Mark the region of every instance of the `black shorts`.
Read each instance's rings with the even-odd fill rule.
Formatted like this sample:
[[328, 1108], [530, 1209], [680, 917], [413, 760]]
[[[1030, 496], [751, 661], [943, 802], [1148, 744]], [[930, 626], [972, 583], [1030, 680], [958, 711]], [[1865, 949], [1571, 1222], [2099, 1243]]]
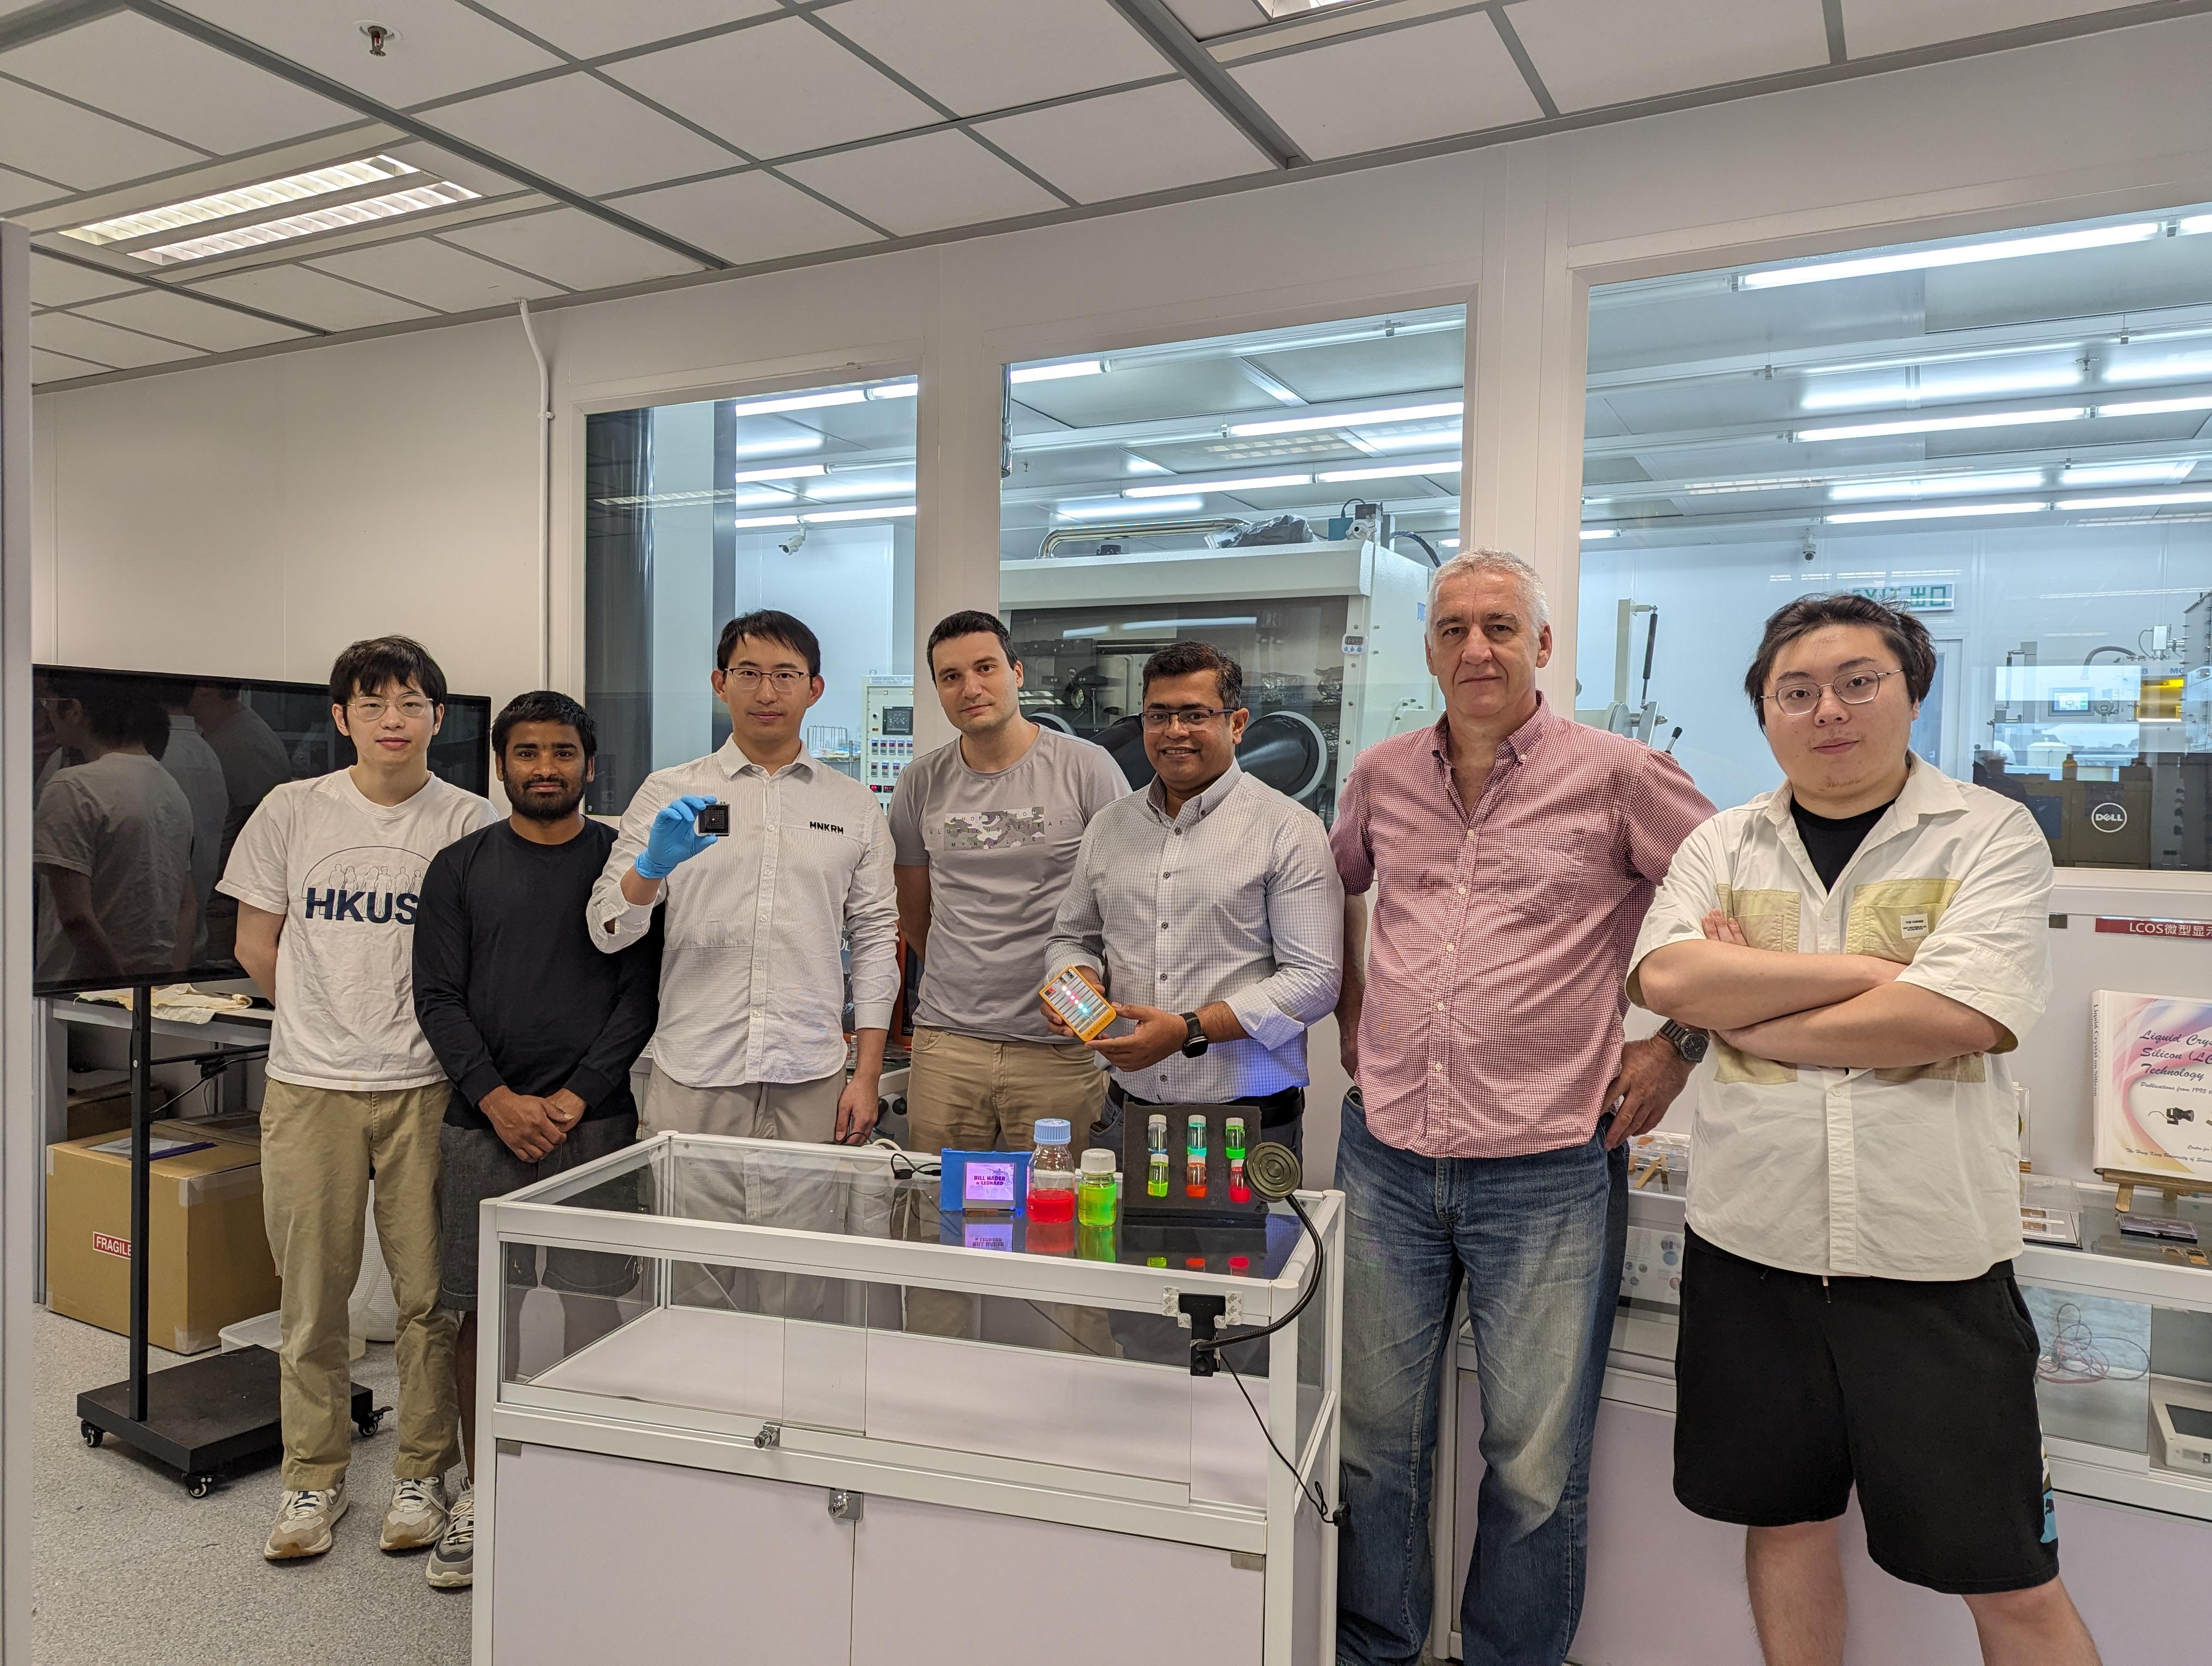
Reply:
[[[537, 1164], [524, 1162], [492, 1130], [445, 1124], [441, 1128], [441, 1305], [465, 1313], [477, 1307], [480, 1204], [630, 1146], [637, 1135], [634, 1116], [581, 1120], [563, 1142]], [[634, 1257], [550, 1246], [544, 1250], [544, 1287], [568, 1293], [607, 1296], [624, 1294], [636, 1284], [639, 1271]], [[537, 1246], [510, 1243], [506, 1251], [505, 1279], [509, 1287], [527, 1289], [539, 1284]]]
[[1856, 1484], [1871, 1560], [1898, 1579], [1953, 1595], [2001, 1592], [2045, 1584], [2058, 1573], [2056, 1523], [2034, 1397], [2039, 1340], [2007, 1262], [1973, 1279], [1938, 1282], [1810, 1275], [1773, 1269], [1729, 1253], [1689, 1232], [1685, 1253], [1677, 1371], [1674, 1493], [1697, 1515], [1747, 1526], [1783, 1526], [1840, 1517]]

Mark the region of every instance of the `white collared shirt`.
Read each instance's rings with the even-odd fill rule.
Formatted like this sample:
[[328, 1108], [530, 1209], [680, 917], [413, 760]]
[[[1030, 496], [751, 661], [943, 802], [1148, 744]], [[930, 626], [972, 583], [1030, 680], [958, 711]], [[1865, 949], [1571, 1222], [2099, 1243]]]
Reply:
[[1753, 946], [1788, 952], [1871, 954], [1907, 964], [1899, 979], [1972, 1006], [2007, 1031], [1997, 1049], [1911, 1069], [1846, 1069], [1786, 1065], [1747, 1056], [1714, 1039], [1715, 1075], [1696, 1100], [1688, 1218], [1696, 1231], [1725, 1250], [1778, 1268], [1810, 1274], [1934, 1280], [1970, 1279], [2020, 1254], [2017, 1100], [2005, 1057], [2040, 1017], [2050, 995], [2047, 907], [2053, 866], [2042, 833], [2023, 806], [1987, 789], [1955, 781], [1915, 757], [1905, 787], [1828, 890], [1820, 883], [1795, 824], [1787, 786], [1712, 817], [1683, 843], [1644, 922], [1627, 975], [1632, 1000], [1643, 958], [1663, 944], [1700, 938], [1705, 913], [1719, 907], [1739, 923]]
[[[888, 1028], [898, 988], [892, 843], [884, 815], [866, 787], [801, 753], [772, 775], [746, 758], [732, 740], [708, 757], [653, 773], [635, 793], [588, 907], [592, 941], [611, 953], [646, 935], [655, 905], [665, 909], [659, 1021], [652, 1048], [659, 1069], [683, 1085], [699, 1087], [815, 1080], [842, 1071], [845, 1061], [843, 939], [849, 934], [854, 1028]], [[715, 798], [731, 806], [731, 832], [668, 875], [657, 903], [639, 908], [623, 898], [619, 885], [645, 845], [658, 811], [686, 793]]]

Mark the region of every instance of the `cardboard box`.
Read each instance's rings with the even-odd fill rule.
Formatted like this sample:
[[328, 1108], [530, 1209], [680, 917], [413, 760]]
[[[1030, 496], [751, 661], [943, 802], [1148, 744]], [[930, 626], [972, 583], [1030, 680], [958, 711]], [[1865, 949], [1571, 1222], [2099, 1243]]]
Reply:
[[66, 1139], [75, 1140], [129, 1128], [132, 1109], [128, 1086], [118, 1090], [112, 1087], [70, 1092], [67, 1097]]
[[[222, 1327], [277, 1307], [280, 1290], [264, 1225], [258, 1140], [217, 1137], [185, 1122], [157, 1122], [156, 1139], [186, 1141], [188, 1148], [152, 1161], [149, 1200], [150, 1269], [149, 1336], [154, 1347], [191, 1354], [216, 1347]], [[127, 1335], [129, 1326], [131, 1200], [128, 1133], [102, 1134], [50, 1146], [46, 1153], [47, 1301], [53, 1311]]]

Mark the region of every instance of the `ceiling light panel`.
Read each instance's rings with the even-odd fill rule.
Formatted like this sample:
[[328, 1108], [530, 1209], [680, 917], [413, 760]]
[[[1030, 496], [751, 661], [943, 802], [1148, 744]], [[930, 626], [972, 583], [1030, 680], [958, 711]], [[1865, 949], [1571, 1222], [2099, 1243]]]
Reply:
[[1203, 499], [1196, 496], [1154, 499], [1139, 502], [1114, 500], [1097, 502], [1073, 502], [1056, 505], [1054, 513], [1058, 519], [1072, 521], [1115, 520], [1133, 516], [1169, 515], [1194, 513], [1203, 508]]
[[1743, 289], [1769, 289], [2045, 255], [2142, 241], [2160, 235], [2163, 224], [2154, 221], [1934, 249], [1922, 249], [1830, 262], [1742, 273], [1737, 281]]
[[1832, 502], [1872, 501], [1967, 493], [1991, 493], [2037, 489], [2045, 483], [2041, 470], [1840, 483], [1832, 487], [1827, 494]]
[[873, 508], [804, 513], [799, 518], [802, 522], [811, 525], [909, 518], [916, 514], [916, 505], [910, 503]]
[[2212, 503], [2212, 491], [2088, 496], [2059, 500], [2056, 508], [2069, 511], [2136, 508], [2146, 508]]
[[1462, 466], [1461, 459], [1454, 458], [1423, 463], [1407, 463], [1322, 471], [1315, 476], [1316, 482], [1326, 484], [1456, 473], [1461, 471]]
[[1808, 429], [1797, 431], [1796, 438], [1802, 442], [1880, 438], [2061, 422], [2083, 418], [2091, 414], [2087, 407], [2062, 407], [2045, 410], [1990, 413], [1948, 417], [1918, 417], [1881, 423]]
[[319, 208], [208, 234], [130, 252], [132, 258], [162, 265], [210, 258], [328, 231], [400, 217], [475, 199], [477, 193], [449, 182], [435, 182], [374, 198]]
[[827, 473], [827, 466], [820, 462], [738, 471], [731, 477], [733, 483], [784, 481], [817, 477]]
[[1232, 493], [1310, 485], [1314, 480], [1310, 473], [1283, 474], [1204, 480], [1178, 478], [1172, 483], [1124, 489], [1123, 497], [1139, 499], [1194, 492], [1211, 493]]
[[2020, 514], [2043, 512], [2051, 508], [2048, 502], [2031, 502], [1994, 504], [1948, 505], [1910, 508], [1832, 513], [1824, 518], [1830, 524], [1857, 524]]
[[122, 242], [264, 210], [276, 210], [321, 196], [401, 179], [419, 179], [418, 169], [390, 155], [377, 155], [139, 211], [68, 229], [61, 234], [95, 246]]
[[1372, 407], [1337, 413], [1231, 424], [1228, 433], [1236, 437], [1251, 437], [1342, 429], [1364, 429], [1416, 422], [1432, 422], [1440, 417], [1460, 417], [1465, 410], [1462, 400], [1412, 405]]
[[2066, 467], [2060, 475], [2060, 484], [2067, 486], [2113, 485], [2172, 483], [2185, 479], [2195, 467], [2195, 459], [2166, 461], [2093, 465]]
[[2097, 415], [2108, 417], [2145, 416], [2212, 410], [2212, 397], [2194, 396], [2164, 399], [2106, 404], [2098, 407]]
[[1032, 365], [1010, 370], [1007, 378], [1012, 384], [1018, 385], [1103, 374], [1105, 368], [1102, 362], [1094, 359], [1052, 364]]

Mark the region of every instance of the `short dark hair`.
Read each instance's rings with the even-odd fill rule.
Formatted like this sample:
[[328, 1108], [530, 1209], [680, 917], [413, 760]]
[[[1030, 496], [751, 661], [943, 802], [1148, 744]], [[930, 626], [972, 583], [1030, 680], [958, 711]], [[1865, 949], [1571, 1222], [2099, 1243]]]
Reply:
[[1234, 711], [1243, 706], [1243, 678], [1238, 661], [1210, 643], [1182, 640], [1156, 652], [1146, 662], [1141, 676], [1146, 694], [1157, 678], [1178, 677], [1208, 671], [1214, 672], [1222, 709]]
[[809, 627], [792, 615], [778, 610], [763, 609], [738, 616], [726, 623], [720, 632], [716, 652], [716, 669], [727, 670], [730, 654], [739, 639], [756, 638], [789, 648], [801, 656], [811, 678], [821, 674], [821, 652], [818, 638]]
[[58, 676], [49, 686], [53, 696], [79, 705], [87, 727], [95, 739], [104, 742], [141, 745], [156, 760], [165, 756], [170, 733], [169, 717], [148, 684], [140, 678], [94, 672]]
[[1019, 664], [1019, 656], [1012, 651], [1007, 629], [999, 616], [974, 610], [963, 610], [950, 614], [938, 623], [930, 634], [927, 642], [925, 659], [934, 676], [934, 650], [941, 642], [972, 634], [990, 634], [996, 637], [1009, 664]]
[[1766, 727], [1765, 684], [1776, 659], [1784, 647], [1816, 629], [1831, 625], [1860, 625], [1874, 629], [1899, 660], [1911, 702], [1923, 702], [1931, 687], [1936, 666], [1936, 651], [1925, 628], [1915, 616], [1898, 612], [1867, 597], [1846, 593], [1802, 598], [1785, 605], [1769, 617], [1744, 685], [1761, 730]]
[[595, 757], [597, 748], [596, 724], [585, 707], [567, 695], [555, 690], [540, 690], [518, 696], [505, 706], [495, 720], [491, 733], [493, 755], [503, 759], [509, 736], [515, 727], [528, 723], [550, 723], [568, 726], [576, 732], [586, 759]]
[[404, 687], [411, 683], [436, 706], [445, 704], [449, 689], [441, 668], [421, 642], [402, 635], [357, 641], [342, 652], [334, 662], [330, 678], [330, 696], [332, 705], [343, 707], [358, 696], [375, 696], [390, 682]]

